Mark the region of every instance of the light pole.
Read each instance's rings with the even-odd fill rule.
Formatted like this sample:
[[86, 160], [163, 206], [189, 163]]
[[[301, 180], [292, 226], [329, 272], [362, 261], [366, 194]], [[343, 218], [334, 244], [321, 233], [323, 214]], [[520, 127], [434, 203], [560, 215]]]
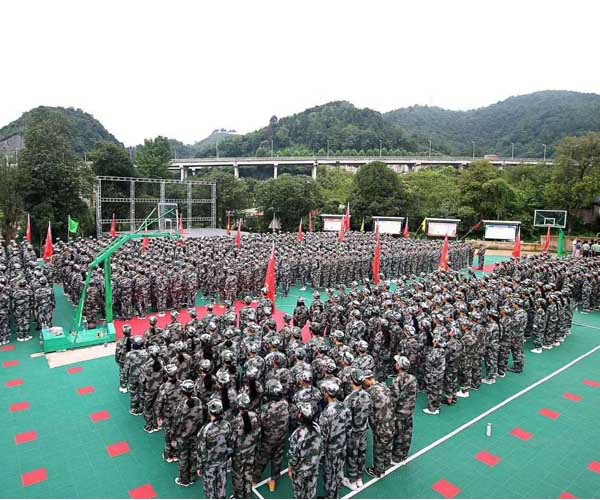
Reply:
[[382, 154], [382, 140], [378, 141], [380, 142], [379, 155], [381, 158]]
[[216, 157], [218, 160], [219, 156], [219, 141], [217, 138], [216, 145]]
[[433, 140], [429, 139], [429, 150], [428, 157], [431, 158], [432, 148], [432, 141]]
[[475, 141], [472, 141], [473, 148], [472, 157], [473, 161], [475, 158]]
[[543, 158], [544, 163], [546, 160], [546, 153], [547, 145], [545, 144], [543, 144], [544, 149]]
[[330, 140], [327, 140], [327, 156], [329, 159], [330, 153]]
[[274, 142], [272, 138], [271, 140], [271, 158], [275, 157], [274, 156]]
[[511, 143], [511, 160], [514, 160], [514, 150], [515, 144], [513, 143]]

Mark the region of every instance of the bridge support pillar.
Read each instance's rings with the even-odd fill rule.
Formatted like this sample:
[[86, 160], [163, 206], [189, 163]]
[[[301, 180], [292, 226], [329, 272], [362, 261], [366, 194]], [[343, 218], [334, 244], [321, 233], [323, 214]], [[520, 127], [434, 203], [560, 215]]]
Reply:
[[188, 167], [184, 166], [182, 166], [180, 170], [180, 180], [182, 180], [182, 181], [186, 179], [188, 175]]
[[239, 179], [240, 176], [239, 171], [239, 167], [237, 162], [234, 162], [234, 178]]
[[317, 177], [317, 171], [318, 163], [316, 160], [313, 164], [312, 169], [311, 176], [315, 181]]
[[277, 179], [278, 175], [278, 163], [274, 163], [273, 168], [273, 178], [276, 179]]

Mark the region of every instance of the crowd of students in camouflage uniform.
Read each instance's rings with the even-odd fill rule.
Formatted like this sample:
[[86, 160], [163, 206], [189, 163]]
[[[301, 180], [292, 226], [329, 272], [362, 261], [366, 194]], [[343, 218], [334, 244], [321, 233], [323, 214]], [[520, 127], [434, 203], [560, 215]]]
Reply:
[[22, 342], [31, 340], [30, 326], [33, 318], [37, 331], [51, 326], [55, 307], [55, 298], [50, 277], [50, 268], [40, 267], [37, 262], [37, 258], [32, 246], [26, 241], [20, 244], [13, 241], [6, 248], [0, 239], [0, 345], [9, 344], [11, 335], [11, 320], [14, 324], [17, 341]]

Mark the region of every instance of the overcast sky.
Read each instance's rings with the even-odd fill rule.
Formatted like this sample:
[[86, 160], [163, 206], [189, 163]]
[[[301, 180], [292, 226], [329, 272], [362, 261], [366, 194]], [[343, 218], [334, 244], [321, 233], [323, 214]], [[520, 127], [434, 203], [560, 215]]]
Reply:
[[514, 95], [547, 89], [564, 89], [599, 93], [600, 89], [598, 22], [600, 15], [600, 3], [592, 1], [411, 1], [288, 0], [268, 1], [132, 1], [128, 0], [40, 1], [21, 0], [1, 3], [0, 41], [2, 66], [0, 81], [0, 127], [37, 105], [79, 107], [92, 114], [120, 140], [129, 146], [159, 134], [189, 142], [202, 139], [214, 129], [223, 127], [245, 132], [264, 126], [273, 114], [280, 117], [333, 100], [347, 100], [358, 106], [385, 111], [418, 103], [454, 109], [469, 109], [484, 106]]

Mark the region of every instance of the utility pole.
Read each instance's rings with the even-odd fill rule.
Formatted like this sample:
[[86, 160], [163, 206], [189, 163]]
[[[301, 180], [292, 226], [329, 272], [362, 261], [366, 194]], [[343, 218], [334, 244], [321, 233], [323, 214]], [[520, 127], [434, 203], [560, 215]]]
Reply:
[[219, 141], [217, 138], [216, 145], [216, 157], [218, 160], [219, 156]]
[[379, 156], [381, 157], [382, 155], [382, 140], [380, 140]]
[[514, 160], [514, 150], [515, 144], [513, 143], [511, 143], [511, 160]]
[[433, 140], [429, 139], [429, 150], [428, 157], [431, 158], [432, 150], [432, 141]]
[[272, 138], [271, 140], [271, 158], [275, 157], [274, 156], [274, 142]]
[[475, 141], [472, 141], [473, 148], [472, 157], [473, 161], [475, 158]]
[[543, 158], [544, 163], [546, 160], [546, 153], [547, 145], [545, 144], [543, 144], [544, 149]]
[[329, 159], [330, 153], [330, 140], [327, 140], [327, 156]]

